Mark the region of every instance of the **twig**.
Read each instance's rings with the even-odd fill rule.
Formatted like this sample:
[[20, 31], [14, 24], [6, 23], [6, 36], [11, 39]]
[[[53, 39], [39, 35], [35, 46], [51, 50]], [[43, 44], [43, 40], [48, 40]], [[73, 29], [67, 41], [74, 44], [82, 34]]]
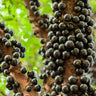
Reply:
[[2, 96], [8, 96], [5, 94], [0, 90], [0, 94], [4, 95]]

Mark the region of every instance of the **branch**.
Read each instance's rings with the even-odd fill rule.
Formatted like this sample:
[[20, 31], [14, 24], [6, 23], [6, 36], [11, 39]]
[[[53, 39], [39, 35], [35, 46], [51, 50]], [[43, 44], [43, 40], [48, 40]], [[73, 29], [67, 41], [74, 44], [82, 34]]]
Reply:
[[8, 96], [5, 94], [0, 90], [0, 94], [4, 95], [2, 96]]
[[[24, 1], [24, 4], [28, 12], [28, 17], [29, 17], [30, 21], [33, 24], [33, 29], [32, 30], [34, 30], [34, 32], [38, 32], [38, 34], [37, 37], [47, 38], [47, 34], [49, 30], [48, 30], [48, 24], [47, 24], [47, 27], [46, 26], [45, 27], [43, 25], [41, 27], [38, 23], [39, 20], [42, 20], [44, 25], [44, 19], [48, 19], [48, 18], [43, 18], [42, 16], [44, 15], [39, 15], [39, 16], [36, 16], [34, 15], [34, 11], [31, 10], [31, 5], [29, 4], [31, 0], [23, 0]], [[39, 10], [38, 9], [37, 10], [39, 12]], [[37, 7], [38, 8], [38, 7]]]
[[[65, 70], [66, 71], [62, 74], [63, 78], [64, 81], [63, 81], [62, 85], [64, 85], [68, 84], [68, 77], [76, 75], [75, 68], [72, 64], [72, 62], [77, 58], [73, 56], [72, 56], [67, 60], [66, 60], [63, 66]], [[61, 2], [64, 2], [67, 6], [66, 10], [65, 8], [64, 11], [63, 15], [67, 13], [67, 14], [71, 14], [71, 16], [79, 15], [74, 12], [73, 13], [73, 9], [75, 5], [78, 0], [73, 1], [75, 0], [61, 0]], [[49, 78], [44, 79], [43, 84], [43, 89], [44, 89], [42, 93], [42, 94], [45, 93], [51, 93], [52, 91], [52, 89], [51, 89], [54, 84], [54, 79], [51, 77], [47, 77]], [[61, 20], [63, 19], [62, 17]], [[75, 27], [77, 27], [76, 25]]]
[[[57, 90], [56, 92], [56, 86], [55, 86], [56, 84], [54, 78], [58, 73], [56, 73], [58, 66], [57, 67], [56, 62], [56, 58], [58, 58], [53, 56], [54, 52], [56, 49], [51, 46], [52, 49], [54, 49], [50, 51], [49, 52], [50, 48], [46, 48], [46, 50], [45, 54], [47, 54], [49, 53], [50, 54], [48, 58], [48, 56], [46, 56], [48, 60], [53, 62], [52, 64], [54, 63], [55, 64], [54, 67], [56, 64], [56, 67], [55, 69], [51, 69], [51, 72], [49, 69], [50, 67], [48, 66], [52, 66], [49, 63], [46, 65], [45, 66], [44, 74], [46, 74], [46, 70], [49, 71], [48, 78], [47, 76], [42, 79], [44, 79], [43, 84], [43, 90], [42, 94], [45, 93], [47, 93], [52, 94], [52, 89], [52, 85], [53, 87], [54, 85], [55, 89], [54, 88], [53, 90], [55, 90], [55, 93], [54, 94], [59, 94], [61, 96], [59, 92]], [[70, 51], [69, 51], [67, 52], [70, 52], [70, 56], [71, 54], [70, 58], [68, 60], [64, 60], [64, 64], [62, 65], [65, 70], [63, 74], [59, 75], [61, 74], [58, 75], [62, 76], [64, 81], [63, 82], [61, 85], [61, 86], [66, 85], [70, 86], [70, 90], [71, 88], [71, 84], [69, 84], [68, 79], [71, 76], [76, 76], [77, 80], [78, 78], [78, 83], [76, 84], [78, 87], [79, 88], [82, 83], [81, 81], [80, 83], [80, 78], [83, 76], [85, 76], [85, 73], [83, 73], [83, 74], [79, 76], [80, 75], [76, 74], [76, 67], [73, 66], [73, 61], [77, 59], [80, 59], [82, 62], [87, 59], [83, 58], [85, 57], [81, 57], [83, 56], [79, 54], [79, 56], [71, 56], [74, 55], [73, 53], [72, 55]], [[64, 18], [62, 18], [65, 14], [71, 14], [72, 18], [74, 16], [78, 16], [81, 14], [78, 12], [74, 12], [74, 10], [73, 10], [76, 5], [76, 4], [78, 0], [63, 0], [59, 1], [57, 0], [57, 2], [64, 2], [67, 6], [67, 7], [64, 11], [60, 11], [62, 15], [61, 14], [61, 18], [54, 16], [56, 17], [54, 18], [59, 18], [58, 21], [62, 20], [60, 21], [66, 24], [66, 25], [70, 23], [74, 25], [74, 28], [72, 31], [71, 29], [70, 35], [73, 35], [73, 33], [75, 37], [76, 36], [74, 32], [75, 32], [75, 30], [73, 30], [78, 28], [83, 29], [81, 28], [79, 27], [81, 26], [77, 26], [79, 25], [71, 21], [72, 19], [68, 22], [64, 21]], [[55, 37], [59, 38], [60, 37], [55, 34], [57, 31], [59, 29], [60, 33], [62, 31], [59, 28], [57, 30], [55, 30], [56, 26], [55, 27], [53, 30], [51, 28], [51, 32], [52, 30], [53, 32], [54, 35], [52, 36], [57, 36]], [[56, 38], [52, 39], [51, 35], [50, 37], [50, 40], [49, 41], [53, 44], [51, 45], [55, 44], [54, 42], [58, 43], [58, 40], [57, 38], [57, 41], [53, 40]], [[71, 91], [67, 93], [68, 96], [72, 96], [72, 92]], [[87, 96], [91, 96], [93, 95], [89, 93], [91, 92], [86, 90], [86, 93], [90, 94]], [[76, 92], [77, 94], [75, 95], [79, 95], [81, 96], [82, 93], [80, 92]], [[54, 72], [54, 76], [52, 79], [51, 73]], [[85, 71], [89, 70], [89, 66], [87, 70], [85, 69], [82, 70]], [[59, 51], [57, 54], [58, 55], [60, 51], [57, 47], [57, 51], [58, 49]], [[54, 25], [55, 24], [57, 23], [52, 23], [53, 27]], [[85, 48], [84, 46], [83, 48], [87, 50], [86, 46]], [[61, 59], [63, 57], [57, 57]], [[92, 63], [90, 63], [90, 66], [92, 66]], [[66, 50], [63, 51], [65, 51], [69, 50], [67, 48]], [[84, 67], [81, 65], [82, 66], [78, 68], [80, 68]], [[89, 88], [90, 84], [88, 87], [90, 90], [90, 86]], [[56, 2], [56, 0], [55, 1], [53, 0], [52, 1]], [[84, 32], [82, 31], [81, 31], [82, 33]], [[90, 25], [85, 25], [88, 26]], [[85, 28], [87, 27], [82, 27]], [[87, 32], [86, 34], [88, 35]], [[76, 40], [78, 41], [77, 38]], [[66, 42], [65, 40], [65, 42], [64, 45]], [[94, 47], [93, 50], [94, 52]], [[70, 18], [69, 16], [68, 18]], [[86, 38], [85, 36], [84, 38]], [[76, 44], [75, 42], [74, 44]], [[74, 88], [76, 88], [75, 86]], [[78, 91], [80, 91], [79, 89]], [[57, 9], [58, 11], [58, 8]], [[60, 42], [59, 43], [60, 45]], [[71, 48], [71, 45], [70, 46]], [[81, 52], [81, 49], [80, 50]], [[48, 53], [47, 52], [48, 50]], [[53, 71], [54, 70], [56, 71]]]
[[[20, 70], [22, 68], [22, 64], [18, 58], [18, 62], [19, 62], [17, 66], [14, 66], [10, 65], [10, 74], [14, 79], [16, 81], [20, 84], [20, 86], [17, 91], [14, 92], [21, 92], [25, 95], [23, 96], [39, 96], [37, 92], [35, 92], [32, 88], [32, 91], [31, 92], [27, 92], [26, 90], [26, 86], [30, 85], [30, 87], [31, 85], [33, 89], [34, 85], [31, 83], [31, 79], [28, 78], [27, 74], [22, 74]], [[8, 48], [5, 46], [5, 44], [0, 41], [0, 50], [4, 53], [1, 55], [3, 55], [2, 59], [5, 59], [3, 58], [7, 55], [10, 55], [13, 59], [13, 46], [12, 46]], [[4, 30], [0, 28], [0, 35], [2, 38], [6, 36], [3, 35], [5, 35]]]

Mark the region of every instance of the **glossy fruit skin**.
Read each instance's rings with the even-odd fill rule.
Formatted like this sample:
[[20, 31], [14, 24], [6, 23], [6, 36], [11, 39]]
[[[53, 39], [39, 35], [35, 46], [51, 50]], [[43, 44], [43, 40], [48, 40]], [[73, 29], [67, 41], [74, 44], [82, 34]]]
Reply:
[[14, 58], [13, 58], [11, 62], [11, 65], [16, 66], [17, 66], [19, 62], [18, 63], [18, 59]]
[[67, 24], [68, 30], [70, 31], [74, 29], [74, 25], [72, 23], [68, 23], [70, 24]]
[[76, 29], [75, 32], [75, 34], [81, 33], [81, 30], [80, 29]]
[[80, 68], [81, 66], [81, 60], [77, 59], [73, 61], [73, 65], [77, 68]]
[[28, 70], [24, 67], [23, 67], [20, 69], [21, 73], [25, 74], [27, 71]]
[[12, 36], [8, 33], [5, 33], [5, 37], [8, 39], [12, 38], [10, 37]]
[[64, 85], [62, 88], [62, 92], [66, 94], [70, 91], [69, 86], [68, 85]]
[[84, 35], [82, 33], [78, 33], [77, 35], [76, 33], [76, 39], [80, 41], [82, 41], [84, 39]]
[[81, 84], [80, 87], [81, 92], [84, 92], [88, 90], [88, 86], [85, 84]]
[[72, 18], [70, 14], [65, 14], [64, 17], [65, 22], [66, 21], [70, 21]]
[[54, 14], [55, 17], [58, 18], [62, 15], [61, 14], [59, 11], [55, 11]]
[[28, 71], [27, 76], [31, 78], [34, 78], [35, 74], [34, 71], [30, 70], [32, 71]]
[[60, 57], [60, 53], [61, 54], [59, 50], [55, 50], [53, 54], [54, 57], [56, 58]]
[[73, 35], [69, 35], [67, 39], [71, 41], [75, 42], [75, 36]]
[[7, 78], [7, 82], [12, 84], [13, 82], [14, 84], [14, 78], [12, 76], [8, 76]]
[[71, 76], [68, 78], [68, 82], [71, 84], [77, 84], [77, 82], [78, 80], [76, 76]]
[[85, 22], [84, 21], [80, 21], [78, 25], [80, 29], [81, 28], [84, 28], [85, 24]]
[[8, 39], [4, 37], [2, 39], [2, 43], [4, 43], [8, 41]]
[[78, 1], [77, 4], [78, 6], [83, 7], [84, 7], [84, 2], [82, 1]]
[[76, 69], [76, 75], [80, 76], [81, 75], [85, 72], [84, 71], [83, 69]]
[[61, 1], [58, 5], [59, 10], [64, 10], [66, 8], [66, 4], [62, 2]]
[[6, 62], [11, 61], [11, 56], [10, 55], [6, 55], [4, 58], [4, 59]]
[[78, 91], [78, 86], [76, 85], [72, 85], [71, 84], [70, 89], [72, 93], [77, 93]]
[[85, 46], [84, 45], [82, 41], [76, 41], [76, 43], [75, 43], [77, 48], [81, 49]]
[[70, 41], [66, 41], [65, 44], [66, 49], [68, 49], [72, 50], [75, 46], [73, 41], [69, 40]]
[[66, 29], [66, 24], [62, 22], [59, 24], [59, 29], [62, 31]]
[[81, 7], [77, 6], [75, 7], [74, 8], [75, 13], [76, 12], [80, 12], [81, 11]]
[[60, 36], [59, 39], [59, 43], [65, 43], [66, 39], [66, 37], [64, 36]]
[[23, 93], [19, 92], [18, 93], [17, 91], [16, 96], [24, 96]]
[[5, 24], [1, 22], [0, 23], [0, 28], [3, 29], [5, 28]]
[[65, 71], [63, 67], [61, 66], [60, 65], [57, 69], [57, 72], [61, 74]]
[[85, 15], [81, 14], [79, 16], [80, 21], [85, 21], [85, 17], [86, 19]]
[[73, 22], [76, 23], [78, 23], [80, 21], [78, 16], [74, 16], [73, 18]]
[[9, 69], [5, 69], [3, 72], [3, 75], [6, 76], [10, 75], [10, 70]]
[[7, 89], [12, 90], [13, 88], [12, 84], [8, 83], [6, 83], [6, 88], [9, 88]]
[[63, 83], [63, 77], [62, 77], [58, 75], [55, 77], [55, 81], [58, 85], [59, 84]]
[[75, 48], [70, 52], [75, 56], [79, 55], [79, 49], [77, 48]]
[[20, 84], [18, 82], [14, 82], [14, 86], [15, 88], [19, 88], [20, 86]]
[[51, 92], [51, 96], [56, 96], [57, 94], [57, 92], [53, 91]]
[[83, 84], [89, 84], [90, 82], [89, 78], [85, 76], [83, 76], [80, 78], [80, 82]]
[[12, 46], [11, 42], [7, 41], [6, 43], [5, 41], [5, 46], [8, 48]]
[[93, 28], [90, 26], [89, 25], [86, 29], [86, 33], [88, 34], [92, 34], [93, 32]]
[[37, 78], [33, 78], [31, 81], [32, 84], [37, 85], [38, 83], [38, 82]]
[[[3, 50], [0, 50], [0, 62], [1, 64], [0, 69], [0, 73], [4, 73], [2, 74], [7, 77], [6, 80], [7, 78], [6, 82], [7, 80], [6, 87], [7, 88], [10, 90], [13, 90], [13, 92], [17, 93], [13, 95], [18, 96], [23, 96], [23, 93], [17, 91], [17, 88], [21, 87], [20, 86], [20, 84], [19, 83], [15, 81], [14, 77], [10, 76], [13, 74], [10, 74], [12, 70], [11, 71], [10, 69], [10, 65], [12, 68], [11, 69], [13, 68], [14, 71], [14, 68], [11, 66], [14, 66], [18, 65], [19, 61], [18, 63], [18, 59], [21, 55], [20, 56], [21, 52], [23, 55], [26, 50], [27, 49], [23, 46], [22, 45], [19, 41], [18, 43], [17, 40], [9, 40], [11, 37], [12, 35], [13, 37], [14, 33], [13, 31], [8, 29], [9, 28], [5, 28], [5, 25], [2, 23], [0, 23], [0, 28], [2, 29], [2, 33], [4, 30], [4, 36], [2, 37], [0, 37], [0, 41], [3, 45], [4, 44], [5, 47], [3, 47], [9, 50], [13, 49], [12, 50], [12, 54], [8, 54], [10, 53], [8, 50], [7, 54], [4, 50], [3, 52], [4, 48]], [[12, 49], [9, 48], [10, 46], [11, 48]]]
[[31, 92], [32, 88], [31, 86], [27, 86], [26, 89], [27, 92]]
[[84, 60], [82, 64], [82, 68], [86, 69], [86, 68], [90, 67], [90, 62], [88, 60]]
[[9, 69], [10, 67], [10, 65], [4, 61], [1, 63], [1, 70], [4, 71], [4, 69]]
[[84, 57], [87, 56], [87, 50], [86, 49], [82, 49], [80, 52], [80, 55]]
[[49, 96], [49, 94], [47, 93], [45, 93], [41, 96]]
[[56, 89], [55, 87], [56, 91], [57, 92], [61, 92], [62, 88], [62, 86], [60, 85], [56, 85]]
[[65, 49], [65, 45], [64, 44], [60, 44], [58, 49], [61, 51], [64, 51]]
[[67, 30], [63, 30], [62, 33], [63, 36], [68, 36], [69, 35], [69, 31]]
[[11, 41], [14, 46], [15, 44], [16, 46], [17, 40], [14, 39]]
[[65, 60], [70, 58], [70, 53], [66, 51], [65, 50], [62, 54], [63, 57], [61, 58]]
[[81, 12], [83, 14], [86, 16], [88, 15], [88, 10], [85, 8], [83, 8]]
[[35, 85], [34, 90], [37, 92], [41, 91], [41, 86], [39, 85]]
[[13, 55], [13, 57], [18, 59], [20, 57], [20, 53], [18, 52], [14, 52]]

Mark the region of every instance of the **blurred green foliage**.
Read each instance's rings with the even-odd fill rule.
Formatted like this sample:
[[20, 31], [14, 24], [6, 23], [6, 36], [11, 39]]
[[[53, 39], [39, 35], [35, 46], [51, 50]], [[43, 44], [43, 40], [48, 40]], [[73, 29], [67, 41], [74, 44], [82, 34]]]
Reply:
[[[23, 46], [25, 46], [27, 50], [26, 52], [26, 56], [23, 60], [22, 58], [21, 60], [23, 64], [23, 66], [26, 66], [28, 70], [35, 70], [37, 73], [38, 74], [40, 73], [40, 69], [43, 65], [42, 62], [42, 58], [41, 56], [37, 54], [37, 52], [41, 45], [39, 41], [39, 39], [35, 38], [33, 35], [32, 28], [32, 24], [29, 23], [29, 20], [27, 11], [23, 3], [23, 0], [0, 0], [0, 21], [4, 22], [6, 23], [6, 27], [12, 30], [14, 30], [15, 35], [14, 36], [13, 38], [16, 39], [21, 42]], [[51, 0], [40, 0], [41, 4], [40, 10], [41, 14], [47, 13], [51, 16], [53, 15], [52, 10], [51, 6], [52, 6]], [[6, 80], [4, 76], [1, 73], [0, 78], [0, 90], [6, 94], [10, 94], [13, 92], [9, 92], [5, 87]], [[96, 12], [96, 2], [95, 0], [91, 2], [91, 6], [93, 7], [93, 12]], [[0, 96], [2, 96], [1, 93]], [[7, 95], [10, 96], [12, 95]]]

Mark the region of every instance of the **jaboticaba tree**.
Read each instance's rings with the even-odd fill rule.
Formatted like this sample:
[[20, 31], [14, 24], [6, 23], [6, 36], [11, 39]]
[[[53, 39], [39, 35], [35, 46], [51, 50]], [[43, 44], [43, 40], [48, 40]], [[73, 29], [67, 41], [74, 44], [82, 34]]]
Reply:
[[[20, 62], [19, 57], [24, 58], [26, 49], [21, 43], [16, 40], [10, 40], [10, 38], [14, 35], [13, 31], [7, 28], [6, 29], [4, 24], [0, 22], [0, 73], [3, 73], [4, 76], [6, 76], [6, 82], [7, 80], [6, 86], [9, 90], [13, 90], [14, 91], [14, 95], [12, 96], [92, 96], [96, 96], [96, 92], [94, 88], [91, 85], [91, 78], [88, 78], [85, 74], [89, 72], [89, 68], [93, 66], [94, 64], [94, 60], [96, 56], [95, 51], [95, 43], [92, 35], [93, 31], [94, 21], [91, 16], [92, 14], [92, 8], [91, 8], [88, 0], [52, 0], [53, 6], [52, 5], [52, 10], [54, 14], [54, 16], [50, 19], [48, 15], [46, 14], [41, 15], [38, 9], [39, 5], [41, 4], [37, 1], [39, 0], [34, 0], [28, 1], [24, 0], [26, 8], [27, 8], [29, 13], [31, 12], [33, 13], [28, 16], [31, 17], [31, 16], [34, 18], [31, 18], [30, 22], [34, 23], [34, 31], [35, 29], [34, 35], [40, 34], [42, 38], [41, 37], [40, 41], [43, 45], [38, 52], [38, 53], [42, 55], [44, 59], [43, 64], [44, 62], [44, 69], [43, 67], [42, 72], [40, 75], [40, 79], [43, 79], [43, 90], [41, 91], [41, 86], [38, 84], [38, 80], [35, 71], [31, 70], [32, 71], [27, 71], [26, 67], [22, 67]], [[36, 92], [41, 92], [41, 95], [40, 95]], [[23, 81], [25, 83], [22, 83], [22, 79]], [[27, 95], [26, 94], [27, 91]]]

